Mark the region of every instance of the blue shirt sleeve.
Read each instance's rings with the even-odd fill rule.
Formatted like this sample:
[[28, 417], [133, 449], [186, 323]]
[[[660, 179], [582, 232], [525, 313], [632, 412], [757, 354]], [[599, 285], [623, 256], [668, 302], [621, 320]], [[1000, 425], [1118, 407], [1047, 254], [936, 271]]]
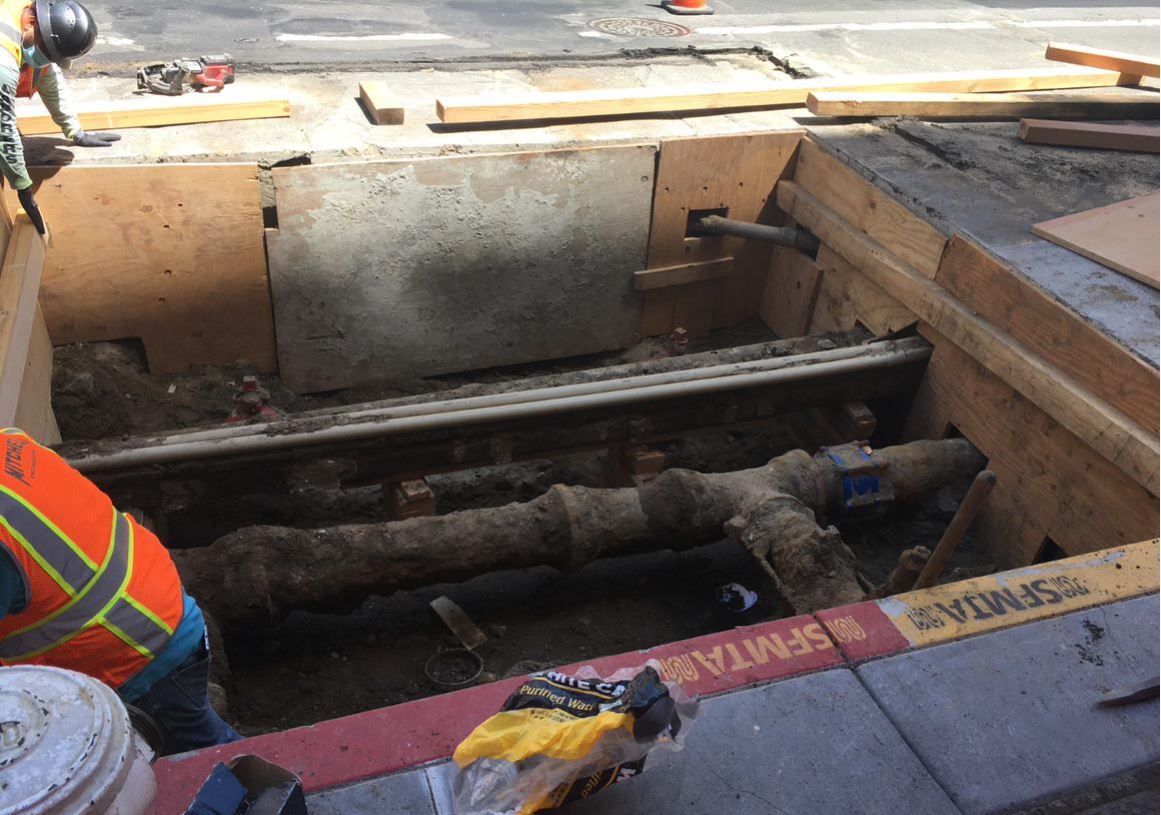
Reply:
[[18, 568], [5, 548], [0, 545], [0, 618], [23, 611], [26, 603], [25, 591], [22, 578]]

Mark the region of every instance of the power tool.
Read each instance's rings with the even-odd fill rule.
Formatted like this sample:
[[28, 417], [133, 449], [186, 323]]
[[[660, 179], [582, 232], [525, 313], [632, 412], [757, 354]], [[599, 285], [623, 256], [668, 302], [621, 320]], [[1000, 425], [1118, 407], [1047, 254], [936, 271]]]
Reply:
[[181, 96], [188, 88], [196, 92], [205, 91], [218, 92], [226, 85], [235, 82], [235, 66], [233, 58], [227, 54], [193, 58], [180, 58], [168, 63], [159, 63], [143, 66], [137, 70], [137, 88], [164, 95]]

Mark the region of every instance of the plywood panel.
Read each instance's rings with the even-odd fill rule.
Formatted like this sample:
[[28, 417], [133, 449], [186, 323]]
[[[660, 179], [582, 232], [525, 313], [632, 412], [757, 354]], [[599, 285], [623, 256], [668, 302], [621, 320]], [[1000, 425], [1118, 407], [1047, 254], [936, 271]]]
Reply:
[[528, 362], [628, 347], [636, 330], [640, 297], [633, 288], [633, 273], [645, 267], [656, 148], [651, 144], [584, 149], [276, 168], [274, 174], [280, 229], [268, 238], [282, 380], [298, 391], [313, 391]]
[[175, 373], [201, 364], [223, 364], [245, 359], [264, 372], [275, 370], [273, 321], [266, 268], [257, 166], [252, 164], [184, 165], [33, 168], [36, 198], [55, 240], [44, 274], [40, 301], [55, 344], [141, 337], [152, 373]]
[[814, 311], [822, 275], [816, 262], [799, 251], [785, 247], [776, 247], [760, 308], [760, 315], [769, 328], [782, 339], [805, 335]]
[[966, 237], [957, 234], [952, 240], [934, 280], [975, 312], [1028, 347], [1034, 348], [1049, 362], [1154, 434], [1158, 432], [1160, 382], [1157, 370], [1048, 295], [1006, 264]]
[[[1160, 521], [1157, 500], [1105, 459], [935, 331], [925, 327], [924, 333], [935, 345], [908, 428], [913, 439], [949, 422], [982, 451], [999, 477], [997, 485], [977, 523], [976, 532], [1003, 564], [1029, 564], [1044, 537], [1050, 537], [1071, 555], [1154, 537]], [[933, 417], [915, 416], [915, 411], [925, 412], [935, 405]]]
[[801, 144], [794, 174], [794, 181], [850, 223], [929, 277], [934, 277], [947, 241], [946, 237], [934, 226], [915, 214], [849, 166], [828, 154], [815, 142], [805, 138]]
[[1034, 234], [1072, 250], [1119, 272], [1156, 288], [1161, 288], [1161, 192], [1139, 197], [1036, 224], [1031, 228]]
[[[647, 268], [652, 269], [731, 256], [735, 259], [732, 275], [712, 287], [700, 283], [667, 295], [648, 293], [645, 298], [640, 333], [644, 336], [672, 331], [675, 319], [694, 334], [707, 332], [709, 326], [733, 325], [757, 314], [773, 249], [765, 243], [725, 237], [685, 238], [690, 211], [726, 209], [729, 219], [778, 225], [781, 221], [772, 195], [777, 180], [792, 170], [791, 163], [802, 132], [796, 131], [675, 139], [662, 141], [653, 205]], [[698, 325], [697, 331], [685, 322]]]

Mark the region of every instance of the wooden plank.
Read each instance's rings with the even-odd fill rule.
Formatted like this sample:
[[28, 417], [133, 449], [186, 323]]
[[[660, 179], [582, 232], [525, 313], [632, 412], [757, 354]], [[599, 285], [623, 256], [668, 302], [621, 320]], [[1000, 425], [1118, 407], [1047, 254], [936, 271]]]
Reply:
[[830, 247], [824, 244], [820, 247], [817, 260], [823, 279], [811, 327], [811, 333], [848, 330], [859, 322], [877, 336], [894, 333], [914, 324], [917, 318], [912, 312], [861, 273]]
[[1066, 43], [1049, 43], [1046, 49], [1045, 58], [1052, 61], [1063, 62], [1142, 76], [1157, 77], [1161, 76], [1161, 61], [1156, 58], [1112, 50], [1091, 48], [1086, 46]]
[[51, 404], [52, 386], [53, 347], [41, 309], [37, 305], [29, 345], [28, 356], [13, 424], [43, 444], [58, 444], [61, 438]]
[[394, 125], [403, 124], [405, 120], [405, 110], [386, 82], [374, 80], [360, 82], [359, 88], [361, 101], [366, 111], [376, 125]]
[[1048, 415], [1152, 493], [1157, 495], [1161, 454], [1157, 437], [1042, 359], [1035, 352], [975, 314], [931, 280], [853, 228], [794, 183], [785, 181], [778, 184], [778, 204], [802, 225], [832, 247], [851, 264], [1014, 389], [1023, 394]]
[[176, 373], [197, 365], [249, 361], [262, 373], [276, 370], [273, 318], [266, 267], [257, 165], [251, 164], [168, 164], [158, 165], [32, 168], [37, 201], [50, 228], [61, 230], [44, 270], [41, 303], [53, 341], [59, 344], [138, 337], [143, 340], [151, 373]]
[[0, 270], [0, 427], [13, 426], [15, 422], [27, 365], [37, 310], [37, 297], [40, 286], [46, 251], [44, 240], [36, 231], [24, 213], [20, 210], [17, 214]]
[[[290, 117], [290, 101], [284, 97], [263, 97], [235, 98], [230, 96], [189, 94], [184, 96], [120, 102], [108, 102], [75, 106], [84, 130], [120, 129], [255, 119], [280, 118]], [[19, 132], [23, 135], [59, 134], [60, 130], [41, 103], [28, 103], [18, 107], [17, 111]]]
[[436, 115], [444, 124], [473, 124], [511, 121], [644, 115], [649, 113], [803, 106], [810, 92], [859, 90], [868, 91], [950, 92], [979, 93], [1098, 87], [1137, 83], [1139, 77], [1081, 68], [1067, 70], [1046, 68], [859, 76], [785, 80], [758, 86], [719, 84], [688, 87], [676, 92], [672, 87], [600, 89], [517, 94], [509, 90], [489, 95], [450, 97], [436, 101]]
[[1153, 435], [1159, 431], [1159, 379], [1157, 370], [1047, 294], [1006, 264], [966, 237], [958, 235], [952, 239], [935, 279], [938, 284], [980, 316], [1028, 347], [1033, 348], [1049, 363], [1128, 416]]
[[1069, 249], [1154, 288], [1161, 288], [1161, 192], [1142, 196], [1033, 225], [1031, 229], [1034, 234]]
[[812, 114], [825, 117], [860, 117], [864, 118], [906, 116], [922, 119], [945, 119], [1014, 120], [1026, 116], [1083, 119], [1148, 119], [1157, 117], [1159, 108], [1156, 93], [1132, 92], [1112, 94], [993, 94], [866, 92], [819, 92], [808, 95], [807, 108]]
[[645, 295], [639, 332], [642, 337], [668, 333], [679, 323], [697, 337], [698, 326], [733, 326], [757, 314], [772, 254], [770, 244], [723, 236], [686, 238], [689, 213], [694, 210], [726, 210], [731, 219], [779, 225], [782, 217], [777, 211], [772, 190], [778, 179], [792, 169], [792, 161], [803, 131], [795, 130], [736, 135], [674, 139], [662, 141], [654, 190], [647, 270], [734, 257], [733, 273], [713, 284], [697, 283], [666, 295], [652, 290]]
[[799, 337], [807, 333], [811, 317], [815, 310], [822, 274], [816, 262], [799, 251], [786, 247], [776, 247], [759, 310], [759, 314], [768, 327], [781, 338]]
[[1040, 119], [1020, 119], [1019, 138], [1027, 143], [1091, 148], [1148, 153], [1157, 153], [1161, 148], [1161, 129], [1154, 126], [1105, 124], [1086, 122], [1062, 122]]
[[[905, 432], [905, 439], [942, 437], [942, 431], [952, 425], [988, 457], [988, 467], [998, 474], [997, 485], [973, 527], [973, 533], [1003, 565], [1024, 565], [1031, 563], [1045, 537], [1050, 537], [1072, 555], [1155, 536], [1159, 524], [1158, 503], [1148, 492], [1004, 382], [930, 327], [922, 331], [935, 347]], [[935, 419], [916, 415], [935, 405]]]
[[731, 273], [734, 261], [732, 256], [709, 261], [702, 261], [654, 269], [639, 270], [634, 273], [634, 288], [639, 291], [655, 289], [723, 278]]
[[820, 145], [809, 139], [804, 139], [799, 149], [794, 177], [795, 181], [845, 220], [888, 248], [928, 277], [934, 277], [947, 243], [946, 236], [931, 224], [908, 209], [845, 163], [827, 153]]

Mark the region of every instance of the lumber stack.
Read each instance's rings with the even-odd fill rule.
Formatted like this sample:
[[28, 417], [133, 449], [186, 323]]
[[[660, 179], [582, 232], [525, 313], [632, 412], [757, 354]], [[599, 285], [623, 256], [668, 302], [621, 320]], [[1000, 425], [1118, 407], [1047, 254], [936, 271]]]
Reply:
[[442, 123], [452, 125], [492, 125], [502, 122], [536, 121], [589, 118], [621, 118], [646, 115], [742, 109], [804, 106], [810, 93], [836, 92], [977, 93], [1023, 92], [1041, 90], [1093, 88], [1138, 84], [1140, 76], [1078, 66], [1071, 69], [1053, 68], [948, 72], [784, 80], [759, 86], [725, 84], [684, 88], [679, 91], [669, 88], [629, 88], [466, 96], [437, 99], [435, 112]]
[[886, 117], [905, 116], [922, 119], [993, 120], [1014, 120], [1029, 116], [1068, 119], [1150, 119], [1158, 116], [1158, 102], [1155, 94], [1140, 91], [1112, 94], [1070, 93], [1030, 94], [1026, 93], [990, 94], [871, 92], [867, 93], [833, 92], [810, 93], [807, 99], [807, 108], [813, 115], [835, 117]]

